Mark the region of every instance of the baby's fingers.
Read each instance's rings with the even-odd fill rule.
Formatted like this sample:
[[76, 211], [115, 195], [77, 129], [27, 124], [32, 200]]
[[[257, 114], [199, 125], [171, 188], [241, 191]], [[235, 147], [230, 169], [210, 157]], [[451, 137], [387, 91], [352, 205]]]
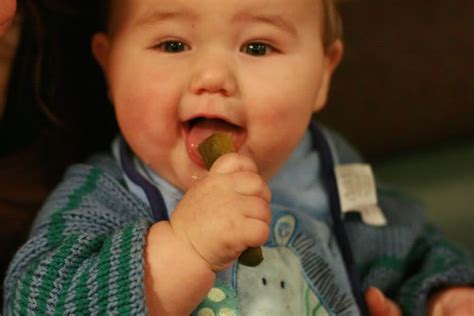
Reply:
[[269, 238], [270, 234], [270, 229], [269, 225], [264, 222], [260, 220], [253, 219], [249, 219], [245, 222], [245, 226], [242, 229], [243, 236], [245, 236], [245, 241], [246, 243], [244, 249], [251, 247], [257, 247], [265, 244]]
[[269, 204], [271, 200], [271, 192], [266, 182], [257, 174], [253, 172], [240, 172], [233, 175], [234, 191], [242, 195], [252, 196], [261, 198]]
[[270, 226], [271, 220], [271, 210], [269, 204], [264, 200], [258, 197], [250, 197], [245, 200], [243, 207], [243, 214], [246, 218], [260, 220]]

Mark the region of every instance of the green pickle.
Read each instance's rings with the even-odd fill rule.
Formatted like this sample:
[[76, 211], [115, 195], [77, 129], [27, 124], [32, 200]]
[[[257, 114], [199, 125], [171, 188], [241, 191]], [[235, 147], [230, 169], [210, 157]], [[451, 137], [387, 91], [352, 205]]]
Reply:
[[[208, 170], [212, 167], [213, 163], [221, 156], [227, 153], [235, 152], [235, 149], [233, 145], [232, 138], [231, 134], [221, 133], [215, 133], [209, 137], [204, 140], [198, 147], [199, 153], [200, 153], [205, 165]], [[238, 260], [240, 264], [251, 267], [255, 267], [259, 265], [263, 260], [263, 256], [261, 247], [252, 247], [245, 250], [240, 256]]]

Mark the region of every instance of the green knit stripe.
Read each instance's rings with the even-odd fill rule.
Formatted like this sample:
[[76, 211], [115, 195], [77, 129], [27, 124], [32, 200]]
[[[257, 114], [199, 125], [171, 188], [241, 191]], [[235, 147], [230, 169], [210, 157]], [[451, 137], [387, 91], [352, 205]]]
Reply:
[[66, 260], [71, 254], [73, 250], [73, 245], [77, 238], [77, 235], [69, 235], [66, 239], [61, 245], [58, 250], [54, 255], [51, 261], [47, 267], [47, 271], [44, 277], [41, 278], [41, 282], [38, 287], [39, 291], [38, 303], [38, 314], [42, 315], [45, 313], [47, 305], [51, 292], [54, 288], [54, 283], [58, 277], [60, 277], [59, 273], [62, 267], [66, 264]]
[[107, 238], [104, 244], [101, 252], [99, 258], [97, 275], [98, 287], [98, 292], [99, 308], [98, 315], [105, 315], [106, 313], [109, 300], [109, 286], [110, 266], [110, 262], [111, 248], [113, 243], [111, 238]]
[[398, 273], [403, 273], [405, 268], [404, 262], [399, 258], [394, 256], [381, 256], [383, 257], [379, 257], [365, 265], [360, 269], [362, 275], [365, 276], [370, 272], [368, 271], [372, 270], [385, 269], [394, 271]]
[[[27, 308], [29, 304], [29, 299], [31, 290], [31, 286], [34, 274], [37, 269], [39, 265], [39, 262], [35, 262], [27, 271], [21, 283], [21, 279], [18, 283], [20, 287], [21, 285], [20, 294], [20, 310], [19, 314], [22, 315], [26, 315], [27, 313]], [[15, 298], [11, 301], [15, 302], [17, 298]]]
[[85, 182], [79, 187], [75, 189], [69, 197], [67, 204], [62, 208], [55, 212], [51, 217], [51, 221], [50, 225], [48, 229], [48, 240], [50, 247], [54, 247], [59, 245], [64, 238], [63, 233], [65, 226], [63, 216], [64, 212], [77, 208], [80, 204], [84, 196], [93, 191], [95, 187], [101, 173], [100, 169], [92, 168], [89, 173], [86, 177]]
[[120, 243], [121, 254], [118, 268], [119, 272], [123, 277], [118, 279], [118, 305], [119, 315], [131, 315], [131, 310], [130, 301], [131, 297], [130, 284], [130, 280], [129, 278], [131, 270], [131, 252], [133, 240], [133, 230], [134, 226], [130, 225], [124, 230], [122, 237], [121, 244]]
[[91, 270], [93, 261], [89, 260], [88, 264], [81, 274], [75, 291], [75, 297], [73, 301], [75, 305], [75, 315], [86, 315], [86, 311], [88, 307], [88, 292], [87, 281], [91, 274]]
[[68, 274], [64, 282], [62, 290], [60, 294], [56, 310], [54, 314], [60, 316], [65, 314], [65, 306], [66, 300], [70, 292], [70, 288], [73, 283], [74, 278], [80, 270], [81, 264], [84, 264], [84, 257], [88, 255], [96, 249], [100, 244], [104, 237], [100, 237], [88, 241], [84, 244], [80, 245], [80, 249], [79, 249], [75, 259], [74, 264], [68, 267]]

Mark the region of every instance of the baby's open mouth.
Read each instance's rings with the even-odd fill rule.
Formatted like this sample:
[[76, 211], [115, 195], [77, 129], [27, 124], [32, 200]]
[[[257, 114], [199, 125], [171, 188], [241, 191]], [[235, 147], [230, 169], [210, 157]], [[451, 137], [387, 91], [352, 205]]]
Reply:
[[236, 151], [238, 151], [245, 139], [246, 134], [244, 128], [238, 126], [223, 119], [217, 118], [196, 117], [190, 120], [185, 123], [185, 141], [188, 154], [191, 159], [192, 160], [202, 166], [205, 166], [198, 151], [198, 147], [200, 143], [213, 134], [217, 132], [231, 134]]

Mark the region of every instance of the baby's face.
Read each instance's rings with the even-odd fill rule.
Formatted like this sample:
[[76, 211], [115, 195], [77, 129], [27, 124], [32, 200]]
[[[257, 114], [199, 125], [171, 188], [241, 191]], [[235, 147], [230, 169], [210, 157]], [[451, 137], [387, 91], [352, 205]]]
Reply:
[[273, 176], [298, 144], [305, 132], [313, 112], [319, 110], [324, 104], [331, 73], [340, 57], [339, 45], [330, 54], [326, 54], [321, 41], [322, 12], [320, 0], [122, 0], [120, 11], [114, 13], [114, 28], [110, 35], [96, 34], [93, 43], [94, 52], [104, 70], [121, 131], [134, 152], [155, 171], [184, 191], [207, 172], [195, 147], [214, 131], [232, 132], [235, 145], [239, 153], [251, 157], [259, 168], [259, 173], [267, 180]]

